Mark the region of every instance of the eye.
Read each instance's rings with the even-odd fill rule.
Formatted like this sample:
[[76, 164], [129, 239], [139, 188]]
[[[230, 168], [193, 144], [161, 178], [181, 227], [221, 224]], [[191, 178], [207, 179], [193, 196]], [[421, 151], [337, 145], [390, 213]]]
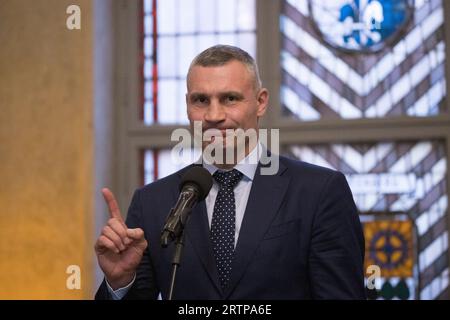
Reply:
[[192, 102], [195, 104], [207, 104], [208, 102], [208, 98], [205, 96], [196, 96], [192, 97]]
[[238, 102], [239, 99], [238, 96], [234, 95], [226, 95], [224, 98], [224, 102], [229, 104], [233, 104], [237, 102]]

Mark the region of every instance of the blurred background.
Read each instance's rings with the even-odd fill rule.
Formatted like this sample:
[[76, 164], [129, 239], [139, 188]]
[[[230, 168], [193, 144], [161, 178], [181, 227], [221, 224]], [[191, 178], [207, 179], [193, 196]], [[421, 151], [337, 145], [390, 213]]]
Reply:
[[447, 156], [450, 149], [450, 122], [448, 92], [450, 25], [450, 2], [441, 0], [338, 0], [334, 1], [302, 0], [0, 0], [0, 299], [91, 299], [103, 277], [97, 266], [93, 244], [108, 216], [100, 191], [106, 185], [117, 195], [124, 217], [133, 191], [138, 187], [170, 174], [184, 165], [172, 162], [170, 135], [175, 128], [187, 127], [185, 104], [185, 75], [193, 57], [207, 47], [220, 43], [240, 46], [257, 58], [264, 86], [271, 92], [270, 107], [261, 127], [280, 129], [280, 151], [284, 155], [342, 171], [347, 177], [360, 213], [366, 239], [366, 267], [377, 264], [381, 272], [374, 289], [368, 291], [370, 299], [450, 299], [448, 234], [450, 227], [448, 209], [449, 185]]

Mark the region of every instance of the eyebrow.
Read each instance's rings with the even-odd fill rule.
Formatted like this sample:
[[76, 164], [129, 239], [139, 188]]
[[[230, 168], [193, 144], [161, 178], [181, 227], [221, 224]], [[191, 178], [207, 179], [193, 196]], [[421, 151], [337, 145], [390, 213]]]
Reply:
[[[244, 95], [242, 93], [235, 91], [227, 91], [223, 92], [220, 92], [218, 95], [220, 100], [228, 96], [233, 96], [240, 100], [244, 99]], [[194, 92], [190, 94], [189, 95], [189, 100], [191, 101], [201, 98], [211, 99], [209, 98], [212, 96], [205, 93], [198, 92]]]
[[244, 95], [242, 93], [234, 91], [229, 91], [221, 93], [218, 95], [222, 98], [226, 96], [234, 96], [239, 99], [243, 99], [244, 97]]
[[189, 94], [189, 98], [190, 100], [194, 100], [200, 98], [208, 98], [210, 97], [206, 94], [198, 92], [194, 92], [194, 93]]

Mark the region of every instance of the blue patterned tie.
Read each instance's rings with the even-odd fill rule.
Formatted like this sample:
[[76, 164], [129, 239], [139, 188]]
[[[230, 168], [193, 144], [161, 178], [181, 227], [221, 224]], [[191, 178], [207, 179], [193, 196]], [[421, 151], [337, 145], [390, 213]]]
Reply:
[[222, 288], [226, 287], [231, 275], [231, 265], [234, 254], [235, 232], [235, 216], [236, 212], [234, 192], [234, 187], [242, 178], [242, 173], [233, 168], [233, 170], [224, 172], [216, 171], [213, 176], [218, 183], [220, 188], [216, 198], [214, 208], [211, 226], [210, 237], [218, 271], [220, 283]]

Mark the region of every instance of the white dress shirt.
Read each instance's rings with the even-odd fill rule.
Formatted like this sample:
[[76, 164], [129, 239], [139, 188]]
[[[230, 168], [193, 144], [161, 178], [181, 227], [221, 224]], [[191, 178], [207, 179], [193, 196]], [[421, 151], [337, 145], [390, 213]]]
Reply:
[[[253, 149], [246, 158], [242, 159], [233, 169], [240, 171], [243, 175], [242, 179], [237, 184], [234, 189], [236, 212], [235, 229], [235, 248], [237, 243], [249, 195], [259, 159], [258, 146]], [[215, 202], [219, 189], [219, 185], [213, 178], [213, 185], [208, 195], [205, 200], [209, 224], [210, 229], [211, 227], [212, 218]], [[209, 171], [212, 175], [219, 169], [215, 166], [211, 164], [203, 163], [203, 167]]]

